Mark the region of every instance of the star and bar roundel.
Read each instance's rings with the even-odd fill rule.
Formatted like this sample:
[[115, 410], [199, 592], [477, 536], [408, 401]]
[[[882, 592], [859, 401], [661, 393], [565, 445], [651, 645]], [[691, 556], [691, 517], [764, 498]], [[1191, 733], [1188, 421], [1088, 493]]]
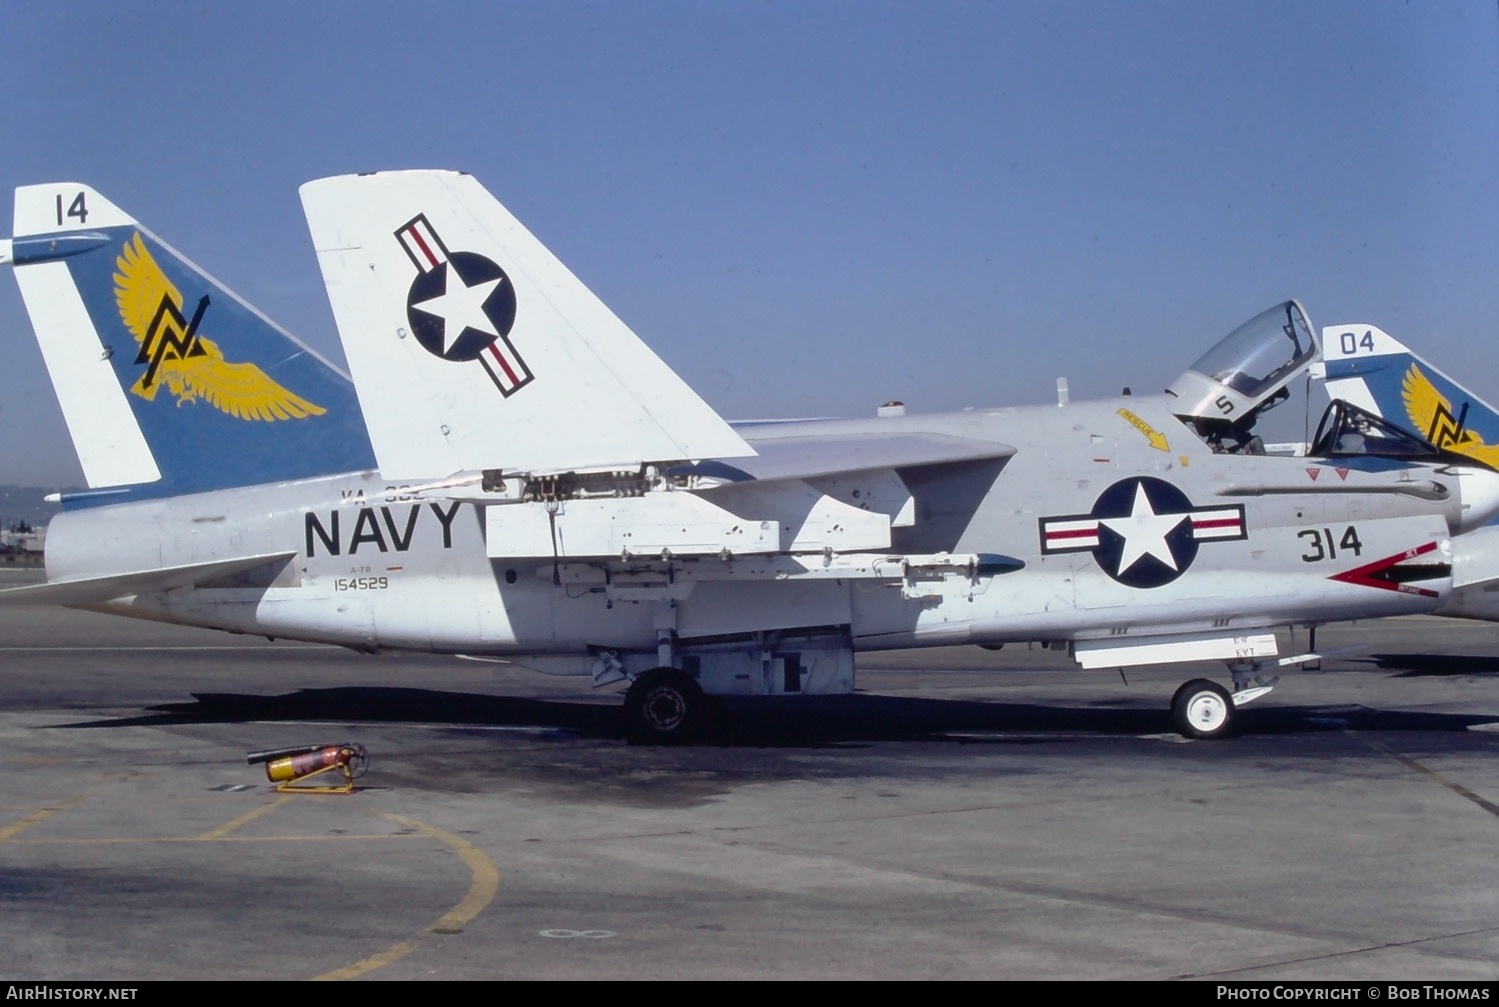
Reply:
[[446, 361], [461, 363], [477, 361], [502, 395], [507, 398], [534, 380], [533, 374], [508, 337], [516, 316], [517, 302], [513, 283], [497, 263], [475, 252], [451, 252], [423, 213], [396, 230], [395, 237], [418, 270], [407, 295], [407, 317], [414, 337], [425, 350]]
[[1090, 551], [1102, 570], [1116, 581], [1135, 588], [1152, 588], [1166, 585], [1181, 576], [1194, 561], [1201, 543], [1248, 538], [1243, 505], [1196, 507], [1178, 487], [1154, 477], [1132, 477], [1112, 484], [1098, 498], [1089, 514], [1042, 518], [1039, 523], [1042, 555]]

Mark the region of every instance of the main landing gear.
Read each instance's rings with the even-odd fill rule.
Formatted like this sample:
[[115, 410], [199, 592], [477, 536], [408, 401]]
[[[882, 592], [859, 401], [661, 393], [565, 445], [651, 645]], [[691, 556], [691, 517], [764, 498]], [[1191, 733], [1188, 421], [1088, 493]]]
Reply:
[[685, 742], [700, 734], [711, 713], [711, 703], [697, 683], [687, 674], [672, 668], [657, 668], [639, 675], [626, 692], [624, 705], [628, 740], [638, 744], [668, 744]]

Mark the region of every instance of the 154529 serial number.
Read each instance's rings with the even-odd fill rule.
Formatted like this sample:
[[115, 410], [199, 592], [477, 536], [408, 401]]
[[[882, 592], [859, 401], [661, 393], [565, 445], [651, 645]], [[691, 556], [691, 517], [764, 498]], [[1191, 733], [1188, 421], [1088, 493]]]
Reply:
[[335, 591], [383, 590], [388, 588], [389, 584], [388, 578], [384, 576], [372, 576], [368, 577], [337, 578], [334, 581]]

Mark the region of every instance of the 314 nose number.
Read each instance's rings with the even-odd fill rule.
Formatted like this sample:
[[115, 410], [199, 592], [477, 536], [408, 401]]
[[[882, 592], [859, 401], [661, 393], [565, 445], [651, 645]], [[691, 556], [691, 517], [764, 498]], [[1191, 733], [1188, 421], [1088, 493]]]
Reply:
[[1309, 563], [1336, 559], [1339, 551], [1350, 552], [1355, 556], [1361, 556], [1363, 546], [1355, 526], [1350, 525], [1345, 528], [1340, 536], [1335, 538], [1333, 530], [1327, 527], [1300, 530], [1296, 535], [1307, 543], [1306, 550], [1300, 558]]

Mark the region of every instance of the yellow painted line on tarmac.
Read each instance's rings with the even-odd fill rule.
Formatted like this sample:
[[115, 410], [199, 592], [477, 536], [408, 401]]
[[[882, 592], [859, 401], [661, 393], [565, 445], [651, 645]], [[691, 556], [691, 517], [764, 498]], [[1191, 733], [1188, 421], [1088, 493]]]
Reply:
[[413, 831], [416, 835], [368, 834], [253, 836], [232, 836], [233, 831], [295, 798], [288, 794], [195, 837], [128, 837], [77, 839], [59, 838], [18, 840], [14, 837], [58, 812], [75, 807], [95, 795], [83, 794], [49, 805], [0, 830], [0, 843], [9, 842], [15, 845], [113, 845], [179, 843], [244, 843], [370, 840], [409, 840], [421, 837], [434, 839], [450, 848], [471, 871], [471, 885], [462, 899], [415, 937], [400, 942], [379, 953], [313, 978], [320, 980], [343, 980], [355, 978], [397, 961], [436, 936], [458, 933], [483, 911], [497, 894], [500, 879], [497, 867], [485, 853], [464, 838], [415, 819], [379, 811], [380, 816]]
[[417, 937], [399, 942], [386, 950], [345, 967], [316, 976], [315, 980], [345, 980], [355, 978], [399, 960], [436, 935], [458, 933], [488, 905], [498, 891], [500, 873], [489, 857], [471, 843], [459, 836], [407, 817], [381, 812], [381, 816], [445, 844], [461, 858], [471, 871], [472, 882], [464, 898], [439, 918]]
[[1499, 816], [1499, 806], [1414, 759], [1395, 752], [1380, 742], [1366, 741], [1371, 747], [1404, 766], [1422, 775], [1453, 793], [1467, 799], [1492, 815]]
[[285, 804], [292, 799], [292, 795], [283, 795], [278, 800], [261, 806], [195, 838], [206, 841], [222, 839], [243, 825]]
[[45, 807], [17, 822], [0, 829], [0, 842], [10, 841], [13, 837], [28, 828], [41, 822], [57, 812], [74, 807], [86, 800], [93, 795], [83, 794], [69, 799], [52, 806]]

